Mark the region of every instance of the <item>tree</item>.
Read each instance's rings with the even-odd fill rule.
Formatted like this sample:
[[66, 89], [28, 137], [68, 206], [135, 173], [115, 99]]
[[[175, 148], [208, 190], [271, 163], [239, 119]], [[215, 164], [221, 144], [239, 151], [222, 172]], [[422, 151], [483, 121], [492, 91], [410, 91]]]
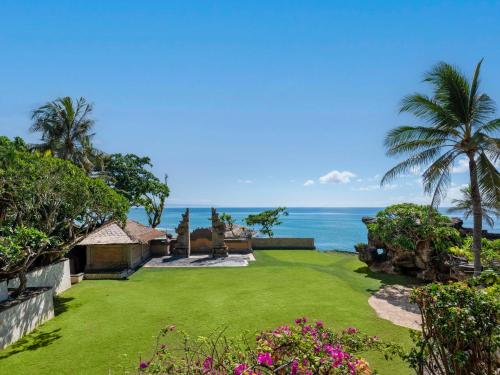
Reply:
[[223, 212], [219, 216], [220, 220], [223, 221], [226, 226], [226, 227], [233, 235], [234, 237], [234, 228], [235, 222], [231, 214]]
[[128, 199], [129, 203], [133, 206], [143, 206], [148, 216], [149, 224], [153, 227], [159, 226], [164, 208], [166, 199], [169, 195], [169, 189], [165, 178], [165, 182], [161, 182], [148, 168], [153, 167], [149, 157], [141, 157], [134, 154], [127, 154], [123, 155], [118, 153], [110, 155], [106, 163], [105, 168], [106, 179], [109, 185]]
[[49, 253], [57, 252], [57, 250], [50, 250], [50, 246], [54, 244], [54, 239], [49, 238], [46, 234], [34, 228], [20, 227], [4, 227], [0, 229], [0, 279], [8, 279], [14, 277], [19, 277], [19, 285], [12, 294], [13, 299], [17, 297], [25, 290], [27, 283], [26, 273], [35, 261], [43, 255]]
[[75, 101], [69, 97], [62, 97], [46, 104], [33, 111], [32, 116], [33, 124], [30, 132], [41, 133], [41, 139], [42, 143], [34, 145], [33, 148], [40, 151], [50, 151], [54, 156], [65, 160], [69, 160], [89, 172], [93, 169], [94, 163], [98, 163], [100, 157], [102, 153], [94, 148], [91, 141], [94, 135], [91, 131], [94, 125], [94, 121], [90, 118], [93, 108], [84, 98], [80, 98]]
[[[471, 190], [470, 186], [461, 187], [462, 199], [453, 199], [452, 201], [453, 207], [449, 208], [447, 212], [454, 213], [462, 213], [465, 220], [467, 220], [473, 213], [473, 206]], [[499, 206], [489, 202], [485, 201], [482, 205], [482, 212], [483, 218], [489, 226], [493, 228], [494, 224], [494, 217], [498, 218], [500, 215], [500, 211]]]
[[165, 176], [165, 183], [163, 183], [157, 179], [150, 180], [147, 189], [142, 198], [142, 204], [145, 209], [148, 216], [148, 222], [151, 227], [155, 228], [159, 225], [161, 221], [161, 217], [164, 209], [166, 199], [169, 195], [169, 189], [166, 182], [167, 178]]
[[500, 200], [500, 176], [495, 166], [500, 156], [500, 139], [496, 137], [500, 128], [500, 119], [490, 119], [495, 112], [495, 103], [488, 95], [479, 91], [479, 77], [482, 59], [477, 65], [471, 82], [455, 67], [443, 62], [436, 65], [424, 76], [424, 81], [432, 86], [433, 96], [418, 93], [407, 96], [402, 100], [400, 111], [412, 114], [427, 124], [416, 126], [400, 126], [390, 131], [385, 138], [385, 145], [389, 156], [408, 156], [408, 158], [389, 170], [382, 179], [381, 184], [388, 183], [399, 175], [405, 174], [417, 167], [424, 167], [423, 178], [424, 191], [432, 196], [431, 206], [437, 206], [445, 195], [451, 179], [452, 168], [459, 158], [465, 158], [468, 162], [474, 225], [473, 230], [473, 245], [475, 276], [481, 272], [482, 199], [489, 204], [497, 204]]
[[69, 161], [62, 160], [48, 155], [43, 155], [26, 151], [21, 144], [9, 141], [6, 137], [0, 137], [0, 226], [16, 226], [31, 227], [39, 230], [51, 237], [57, 237], [64, 243], [69, 243], [79, 236], [92, 230], [107, 220], [115, 219], [125, 221], [128, 205], [127, 200], [105, 184], [101, 179], [88, 177], [83, 170]]
[[273, 237], [274, 233], [272, 229], [275, 226], [281, 225], [283, 223], [279, 219], [280, 215], [287, 216], [289, 215], [285, 207], [277, 207], [279, 208], [264, 211], [258, 214], [252, 214], [247, 217], [245, 221], [248, 226], [261, 225], [260, 232], [268, 236], [269, 237]]

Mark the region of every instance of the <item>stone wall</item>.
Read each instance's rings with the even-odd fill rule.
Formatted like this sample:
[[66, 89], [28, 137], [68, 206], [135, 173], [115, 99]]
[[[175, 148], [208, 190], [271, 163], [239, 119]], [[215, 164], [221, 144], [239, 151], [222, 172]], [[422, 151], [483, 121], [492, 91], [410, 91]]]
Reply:
[[91, 245], [87, 246], [87, 265], [85, 271], [113, 269], [124, 268], [128, 267], [128, 245], [124, 244], [125, 245]]
[[8, 345], [14, 343], [25, 335], [31, 332], [44, 322], [54, 317], [53, 292], [52, 288], [49, 288], [23, 301], [13, 305], [5, 307], [0, 304], [0, 349], [4, 348]]
[[260, 238], [256, 237], [251, 240], [252, 249], [256, 250], [263, 249], [292, 249], [311, 250], [315, 250], [314, 238]]
[[231, 239], [225, 238], [225, 242], [228, 248], [229, 253], [247, 253], [252, 251], [252, 248], [251, 239]]
[[[61, 293], [71, 287], [71, 283], [69, 259], [64, 259], [62, 261], [38, 268], [29, 272], [27, 275], [27, 287], [49, 287], [53, 288], [54, 293], [57, 294]], [[8, 288], [17, 288], [19, 284], [18, 278], [9, 280], [8, 284]]]
[[9, 295], [8, 294], [8, 289], [7, 285], [8, 283], [5, 279], [4, 281], [0, 281], [0, 302], [4, 301], [4, 300], [8, 299]]
[[150, 247], [151, 255], [154, 256], [162, 256], [169, 255], [171, 246], [170, 239], [155, 239], [150, 241]]

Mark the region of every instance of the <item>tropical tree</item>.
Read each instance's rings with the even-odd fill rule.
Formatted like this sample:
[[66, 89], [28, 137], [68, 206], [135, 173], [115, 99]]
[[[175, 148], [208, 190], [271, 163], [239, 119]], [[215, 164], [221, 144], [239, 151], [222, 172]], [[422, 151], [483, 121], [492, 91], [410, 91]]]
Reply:
[[105, 168], [104, 177], [109, 185], [126, 198], [132, 206], [143, 206], [146, 212], [150, 226], [157, 227], [160, 223], [166, 200], [170, 192], [167, 183], [167, 176], [164, 182], [160, 181], [149, 169], [152, 165], [149, 157], [141, 157], [134, 154], [124, 154], [117, 153], [109, 156], [105, 164]]
[[274, 233], [272, 227], [280, 225], [283, 223], [279, 220], [280, 215], [288, 216], [288, 212], [285, 207], [277, 207], [279, 208], [264, 211], [260, 213], [256, 214], [249, 214], [245, 220], [245, 223], [249, 226], [259, 225], [261, 227], [259, 231], [269, 237], [273, 237]]
[[[460, 189], [462, 194], [462, 198], [452, 200], [453, 207], [448, 208], [448, 213], [462, 213], [465, 220], [467, 220], [473, 213], [473, 202], [472, 197], [471, 190], [470, 186], [465, 186]], [[496, 204], [486, 201], [482, 202], [482, 213], [484, 221], [491, 227], [493, 228], [495, 221], [493, 217], [499, 218], [500, 214], [500, 206]]]
[[71, 161], [90, 172], [99, 159], [103, 154], [94, 148], [91, 141], [94, 135], [92, 129], [94, 125], [94, 121], [90, 118], [93, 108], [91, 104], [81, 97], [75, 101], [69, 97], [62, 97], [48, 103], [33, 111], [32, 116], [33, 123], [30, 129], [31, 132], [37, 133], [41, 133], [41, 144], [32, 145], [34, 149], [42, 151], [49, 151], [56, 157]]
[[482, 59], [477, 65], [471, 81], [455, 67], [443, 62], [437, 64], [425, 75], [423, 81], [430, 84], [432, 88], [432, 96], [418, 93], [407, 96], [402, 100], [400, 111], [412, 114], [423, 121], [425, 125], [411, 126], [400, 126], [390, 131], [385, 138], [385, 145], [389, 156], [407, 156], [407, 158], [388, 171], [382, 179], [381, 184], [388, 183], [399, 175], [405, 174], [417, 167], [426, 168], [422, 175], [424, 191], [432, 196], [431, 206], [438, 205], [445, 195], [450, 182], [453, 165], [461, 158], [467, 158], [471, 191], [473, 225], [473, 246], [475, 275], [480, 274], [481, 268], [482, 203], [497, 204], [500, 200], [500, 176], [495, 166], [500, 156], [500, 141], [498, 134], [500, 127], [500, 119], [491, 119], [495, 111], [495, 102], [486, 94], [480, 92], [479, 78]]

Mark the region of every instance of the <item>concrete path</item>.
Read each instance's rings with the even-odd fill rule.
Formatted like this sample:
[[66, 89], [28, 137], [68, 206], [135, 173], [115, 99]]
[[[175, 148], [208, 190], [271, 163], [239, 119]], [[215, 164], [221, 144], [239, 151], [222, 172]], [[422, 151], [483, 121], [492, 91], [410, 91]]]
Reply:
[[151, 268], [161, 268], [194, 267], [192, 268], [201, 267], [243, 267], [248, 266], [248, 261], [255, 261], [255, 258], [253, 254], [232, 254], [225, 258], [213, 258], [207, 255], [196, 255], [186, 258], [168, 256], [153, 258], [142, 267]]
[[410, 303], [409, 296], [411, 288], [399, 285], [389, 285], [383, 287], [372, 296], [370, 297], [368, 301], [370, 305], [376, 312], [379, 317], [386, 319], [397, 325], [417, 330], [421, 330], [421, 316], [417, 305]]

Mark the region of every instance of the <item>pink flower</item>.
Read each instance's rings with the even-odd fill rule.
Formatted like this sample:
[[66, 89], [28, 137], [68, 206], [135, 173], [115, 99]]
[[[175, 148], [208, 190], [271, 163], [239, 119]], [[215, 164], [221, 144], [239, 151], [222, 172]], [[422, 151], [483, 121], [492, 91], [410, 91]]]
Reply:
[[299, 365], [297, 360], [294, 360], [291, 367], [290, 375], [296, 375], [298, 371], [298, 367]]
[[306, 317], [302, 317], [302, 318], [295, 319], [295, 323], [298, 324], [305, 324], [307, 322], [307, 318]]
[[344, 332], [348, 334], [354, 334], [358, 332], [358, 329], [354, 327], [349, 327], [345, 329]]
[[262, 365], [272, 366], [273, 362], [273, 361], [269, 352], [265, 352], [267, 353], [259, 353], [258, 356], [258, 363]]
[[149, 365], [149, 363], [147, 362], [141, 362], [139, 366], [139, 369], [146, 369]]
[[204, 360], [203, 365], [203, 372], [206, 373], [210, 372], [210, 371], [212, 368], [213, 363], [213, 359], [212, 357], [208, 357]]
[[317, 321], [316, 323], [316, 327], [319, 328], [323, 328], [324, 326], [324, 325], [322, 321]]
[[234, 369], [233, 374], [236, 375], [240, 375], [244, 374], [244, 373], [248, 368], [249, 367], [245, 364], [240, 364]]

